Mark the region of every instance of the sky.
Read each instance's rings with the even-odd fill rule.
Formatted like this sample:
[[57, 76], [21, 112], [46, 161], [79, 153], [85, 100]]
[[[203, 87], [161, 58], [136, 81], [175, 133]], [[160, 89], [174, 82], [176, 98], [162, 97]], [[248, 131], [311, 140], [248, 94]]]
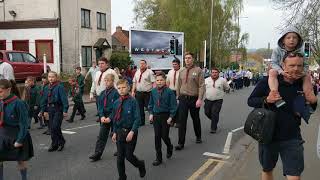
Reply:
[[[273, 48], [276, 47], [276, 42], [280, 36], [280, 32], [279, 28], [282, 22], [282, 12], [273, 8], [273, 4], [268, 0], [244, 0], [244, 9], [240, 16], [240, 24], [242, 31], [249, 33], [249, 41], [247, 47], [250, 49], [267, 48], [269, 42], [272, 49]], [[112, 8], [111, 10], [112, 32], [114, 32], [117, 25], [123, 26], [123, 29], [129, 29], [134, 26], [133, 22], [134, 14], [133, 10], [134, 4], [132, 0], [111, 0]]]

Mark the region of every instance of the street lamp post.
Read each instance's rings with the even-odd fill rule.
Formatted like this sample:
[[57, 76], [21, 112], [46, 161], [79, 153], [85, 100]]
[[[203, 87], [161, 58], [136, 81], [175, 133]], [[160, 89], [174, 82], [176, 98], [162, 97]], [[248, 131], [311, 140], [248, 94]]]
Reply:
[[212, 31], [213, 21], [212, 23], [213, 19], [213, 0], [211, 2], [211, 18], [210, 23], [211, 21], [210, 30], [210, 45], [209, 49], [210, 47], [209, 54], [209, 68], [211, 71], [212, 61]]

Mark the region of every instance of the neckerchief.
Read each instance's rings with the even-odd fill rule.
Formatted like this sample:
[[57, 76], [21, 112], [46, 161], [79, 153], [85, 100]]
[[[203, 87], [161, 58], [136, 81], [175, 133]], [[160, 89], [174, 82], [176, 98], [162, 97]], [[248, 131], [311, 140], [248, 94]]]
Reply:
[[52, 95], [52, 91], [54, 87], [58, 85], [60, 83], [57, 81], [51, 84], [49, 84], [48, 93], [48, 103], [52, 103], [51, 102], [52, 98], [51, 100]]
[[142, 77], [143, 73], [147, 70], [146, 69], [142, 70], [140, 68], [140, 75], [138, 83], [139, 82], [140, 84]]
[[109, 69], [107, 67], [107, 69], [103, 71], [101, 70], [100, 69], [101, 73], [98, 80], [98, 85], [100, 86], [101, 81], [103, 73]]
[[211, 78], [213, 81], [213, 88], [215, 88], [215, 83], [217, 79], [216, 80], [211, 77]]
[[129, 99], [131, 97], [128, 95], [124, 95], [126, 96], [121, 96], [120, 99], [120, 103], [116, 110], [116, 113], [114, 118], [116, 121], [120, 121], [121, 118], [122, 106], [125, 100]]
[[176, 80], [176, 72], [179, 70], [174, 70], [174, 74], [173, 85], [175, 88]]
[[162, 98], [163, 92], [166, 87], [167, 86], [164, 86], [160, 88], [157, 88], [157, 91], [159, 95], [159, 97], [157, 101], [157, 106], [160, 107], [161, 100]]
[[13, 95], [14, 94], [10, 94], [8, 97], [3, 100], [0, 100], [0, 127], [3, 127], [4, 125], [4, 109], [6, 105], [10, 103], [16, 99], [17, 99], [17, 96]]
[[108, 99], [109, 94], [111, 93], [114, 88], [112, 87], [110, 88], [106, 88], [105, 92], [104, 103], [104, 109], [106, 107]]
[[195, 66], [193, 64], [191, 67], [187, 68], [187, 70], [185, 82], [186, 84], [188, 82], [188, 78], [190, 69], [191, 69]]
[[78, 94], [78, 91], [79, 87], [77, 83], [71, 87], [71, 96], [74, 97], [77, 92]]
[[25, 96], [25, 100], [30, 100], [31, 94], [31, 87], [26, 87], [25, 91], [26, 89]]

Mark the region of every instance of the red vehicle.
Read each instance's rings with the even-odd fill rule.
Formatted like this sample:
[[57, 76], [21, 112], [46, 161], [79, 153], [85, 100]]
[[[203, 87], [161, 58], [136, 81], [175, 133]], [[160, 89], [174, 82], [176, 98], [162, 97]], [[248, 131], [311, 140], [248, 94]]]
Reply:
[[[0, 50], [0, 61], [3, 61], [8, 63], [11, 64], [14, 70], [14, 74], [15, 78], [17, 81], [21, 80], [25, 80], [27, 76], [32, 76], [38, 78], [36, 79], [40, 79], [44, 71], [43, 63], [39, 62], [33, 55], [27, 52], [21, 51]], [[51, 71], [48, 65], [47, 67], [47, 71]]]

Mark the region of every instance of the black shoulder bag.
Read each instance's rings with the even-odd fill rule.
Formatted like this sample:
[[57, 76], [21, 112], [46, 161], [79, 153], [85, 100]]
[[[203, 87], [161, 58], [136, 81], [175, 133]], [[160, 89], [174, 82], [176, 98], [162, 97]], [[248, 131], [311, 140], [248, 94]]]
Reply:
[[249, 114], [247, 118], [244, 126], [244, 130], [246, 134], [247, 134], [259, 142], [259, 143], [266, 144], [270, 143], [272, 140], [274, 129], [275, 122], [276, 118], [276, 114], [275, 112], [265, 108], [265, 104], [263, 102], [262, 108], [254, 108]]

